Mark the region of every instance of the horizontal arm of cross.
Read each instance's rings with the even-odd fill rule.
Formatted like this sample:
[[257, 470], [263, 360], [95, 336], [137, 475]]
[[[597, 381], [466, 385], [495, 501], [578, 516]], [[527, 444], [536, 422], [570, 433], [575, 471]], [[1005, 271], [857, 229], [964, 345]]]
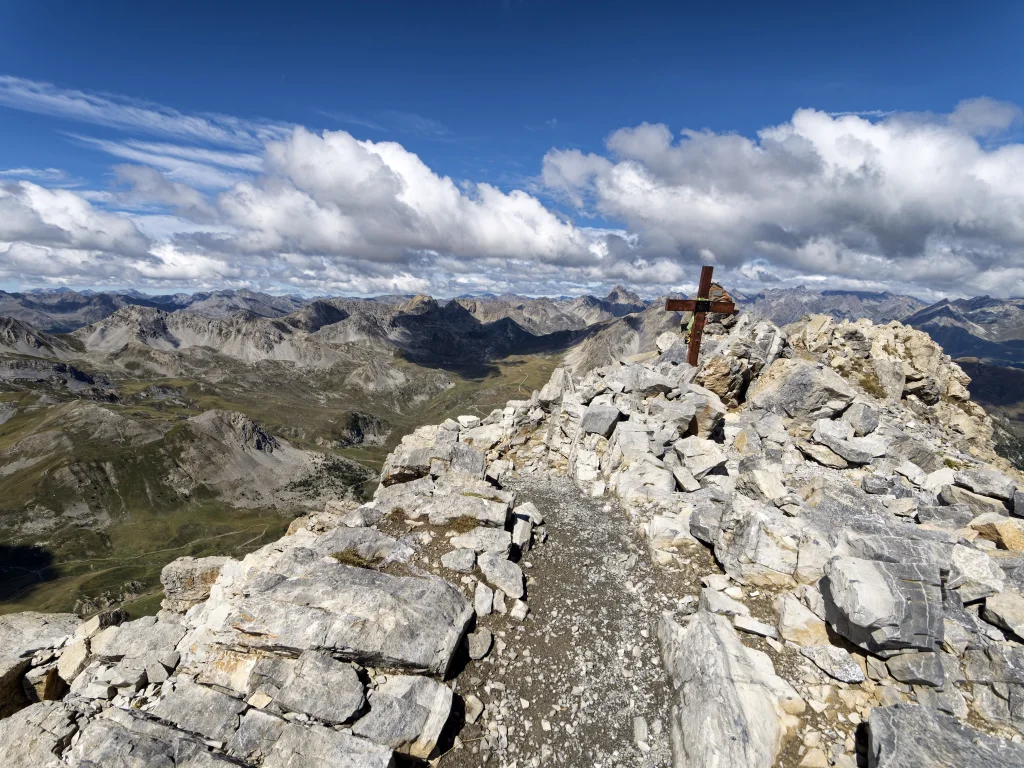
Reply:
[[666, 311], [690, 311], [724, 313], [730, 313], [736, 310], [734, 302], [726, 301], [690, 300], [670, 299], [666, 299]]

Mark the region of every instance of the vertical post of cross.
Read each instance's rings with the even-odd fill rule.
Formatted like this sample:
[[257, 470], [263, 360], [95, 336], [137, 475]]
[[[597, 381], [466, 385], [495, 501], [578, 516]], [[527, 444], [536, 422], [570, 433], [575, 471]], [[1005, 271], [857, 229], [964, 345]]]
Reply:
[[[700, 349], [703, 330], [706, 320], [706, 313], [702, 311], [694, 311], [688, 347], [688, 363], [692, 366], [697, 367]], [[713, 266], [702, 266], [699, 285], [696, 297], [697, 301], [705, 301], [709, 300], [713, 271]]]

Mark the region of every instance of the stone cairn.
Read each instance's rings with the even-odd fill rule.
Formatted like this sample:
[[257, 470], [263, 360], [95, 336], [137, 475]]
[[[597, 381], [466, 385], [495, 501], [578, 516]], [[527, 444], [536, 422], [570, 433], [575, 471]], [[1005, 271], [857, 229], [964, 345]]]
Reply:
[[[159, 615], [131, 621], [115, 609], [83, 621], [74, 615], [24, 613], [0, 616], [0, 766], [203, 766], [391, 766], [397, 758], [436, 759], [445, 739], [463, 749], [451, 726], [460, 659], [484, 657], [497, 641], [486, 625], [493, 617], [522, 623], [530, 613], [520, 555], [546, 538], [543, 513], [502, 487], [502, 478], [548, 474], [569, 476], [591, 496], [616, 496], [645, 542], [655, 567], [698, 586], [664, 604], [658, 627], [664, 669], [675, 693], [669, 718], [674, 766], [1024, 767], [1024, 482], [992, 449], [992, 425], [966, 392], [967, 377], [927, 335], [896, 323], [881, 326], [812, 316], [784, 329], [742, 314], [704, 341], [701, 367], [691, 368], [678, 335], [662, 335], [657, 349], [581, 375], [558, 368], [543, 389], [480, 418], [468, 416], [415, 430], [387, 459], [374, 500], [360, 506], [329, 503], [324, 512], [294, 521], [285, 537], [242, 558], [179, 559], [162, 572], [166, 598]], [[486, 706], [469, 693], [460, 699], [463, 722], [474, 723]], [[504, 736], [494, 728], [485, 745], [501, 754]]]

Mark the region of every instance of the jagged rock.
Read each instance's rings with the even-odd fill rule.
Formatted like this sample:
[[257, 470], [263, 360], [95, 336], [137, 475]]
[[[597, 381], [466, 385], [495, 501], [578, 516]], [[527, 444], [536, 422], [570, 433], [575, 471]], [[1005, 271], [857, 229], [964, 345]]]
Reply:
[[492, 552], [485, 552], [478, 557], [478, 564], [485, 578], [493, 585], [502, 591], [507, 597], [520, 598], [524, 595], [523, 575], [519, 566], [507, 560], [503, 554]]
[[482, 582], [478, 582], [475, 588], [474, 597], [474, 606], [476, 614], [480, 617], [489, 615], [492, 611], [494, 597], [494, 593], [492, 589]]
[[795, 692], [770, 669], [770, 665], [743, 646], [728, 619], [700, 610], [684, 629], [667, 614], [663, 615], [658, 630], [665, 667], [677, 696], [672, 713], [672, 748], [674, 766], [744, 766], [768, 768], [774, 764], [784, 736], [783, 708], [797, 699]]
[[952, 571], [946, 583], [947, 589], [956, 589], [962, 601], [968, 603], [985, 598], [1002, 591], [1005, 579], [1002, 569], [984, 552], [967, 546], [955, 545], [952, 551]]
[[684, 401], [693, 405], [697, 436], [708, 439], [715, 439], [719, 437], [727, 410], [717, 394], [694, 384], [689, 384]]
[[866, 437], [854, 437], [854, 425], [842, 420], [819, 419], [816, 423], [812, 439], [817, 443], [825, 446], [851, 464], [868, 464], [875, 458], [885, 455], [889, 444], [877, 435]]
[[468, 649], [470, 658], [476, 660], [484, 658], [490, 650], [493, 639], [492, 633], [487, 628], [482, 628], [468, 635]]
[[459, 548], [447, 553], [441, 557], [441, 562], [444, 567], [460, 572], [467, 573], [471, 573], [475, 567], [476, 559], [476, 552], [470, 548]]
[[241, 563], [250, 568], [243, 596], [211, 614], [210, 630], [220, 642], [245, 648], [281, 650], [296, 654], [312, 649], [324, 648], [346, 659], [365, 664], [388, 664], [444, 675], [473, 612], [458, 589], [438, 578], [397, 577], [365, 568], [341, 565], [315, 556], [310, 550], [300, 548], [290, 551], [274, 567], [274, 571], [264, 573], [251, 565], [262, 557], [256, 552]]
[[647, 527], [647, 535], [652, 548], [662, 550], [669, 550], [694, 541], [689, 532], [689, 521], [680, 518], [663, 515], [654, 515]]
[[673, 448], [694, 478], [698, 480], [704, 477], [709, 473], [724, 466], [728, 458], [718, 444], [712, 441], [695, 436], [690, 436], [677, 441], [673, 444]]
[[828, 634], [825, 622], [804, 605], [793, 593], [783, 593], [776, 598], [774, 605], [775, 609], [779, 615], [778, 630], [782, 638], [802, 646], [826, 645], [828, 641]]
[[344, 731], [338, 731], [320, 726], [305, 727], [289, 724], [285, 728], [280, 738], [274, 745], [263, 764], [264, 768], [393, 768], [393, 754], [391, 749]]
[[[742, 583], [794, 587], [798, 561], [798, 544], [801, 534], [800, 525], [776, 509], [735, 494], [729, 509], [724, 511], [717, 524], [713, 539], [716, 557], [728, 574]], [[691, 515], [691, 533], [700, 538], [693, 525], [700, 520]]]
[[780, 358], [771, 365], [757, 383], [755, 389], [748, 400], [754, 407], [775, 413], [802, 423], [810, 424], [819, 418], [832, 418], [840, 413], [853, 401], [855, 393], [843, 378], [829, 369], [820, 369], [801, 360]]
[[534, 526], [538, 526], [544, 524], [544, 519], [543, 515], [533, 502], [526, 502], [515, 507], [514, 512], [514, 516], [518, 519], [528, 519]]
[[955, 505], [951, 506], [918, 506], [918, 518], [920, 522], [953, 529], [965, 528], [975, 516], [967, 505]]
[[511, 534], [501, 529], [486, 527], [478, 527], [469, 532], [453, 537], [451, 541], [452, 546], [472, 550], [476, 552], [497, 552], [507, 557], [512, 541]]
[[820, 669], [834, 679], [847, 683], [858, 683], [863, 682], [865, 678], [863, 670], [846, 650], [829, 644], [818, 644], [799, 648], [801, 654], [810, 660]]
[[80, 639], [66, 647], [58, 660], [57, 671], [60, 677], [69, 685], [83, 671], [90, 661], [89, 641], [85, 639]]
[[945, 680], [944, 670], [939, 654], [935, 652], [906, 653], [891, 657], [887, 661], [887, 665], [890, 675], [898, 681], [903, 683], [936, 687], [942, 687]]
[[986, 598], [981, 614], [986, 621], [1012, 633], [1024, 643], [1024, 597], [1010, 590], [1005, 590], [1000, 593]]
[[81, 623], [75, 630], [75, 636], [79, 638], [90, 638], [97, 634], [101, 630], [111, 626], [119, 625], [128, 619], [127, 615], [121, 608], [115, 608], [102, 611]]
[[902, 704], [872, 709], [868, 724], [868, 759], [870, 768], [987, 768], [993, 766], [1024, 766], [1024, 745], [992, 737], [959, 722], [955, 718], [926, 707]]
[[974, 469], [955, 473], [955, 482], [957, 486], [961, 486], [976, 494], [994, 498], [1009, 502], [1013, 500], [1016, 489], [1016, 482], [1011, 478], [999, 472], [989, 469]]
[[77, 730], [75, 723], [78, 714], [58, 702], [47, 701], [27, 707], [0, 721], [0, 764], [6, 768], [59, 768], [64, 765], [58, 757], [66, 749]]
[[389, 675], [386, 682], [370, 693], [370, 712], [358, 720], [352, 729], [354, 734], [412, 756], [426, 759], [431, 756], [450, 713], [453, 696], [449, 688], [430, 679], [422, 677]]
[[943, 638], [941, 582], [937, 568], [924, 564], [880, 562], [848, 557], [837, 557], [826, 563], [821, 588], [825, 600], [827, 619], [836, 631], [852, 642], [874, 653], [912, 648], [932, 651]]
[[181, 678], [176, 684], [172, 692], [163, 696], [151, 711], [153, 715], [183, 730], [211, 739], [226, 741], [231, 738], [238, 726], [241, 713], [246, 709], [246, 704], [230, 696], [202, 685], [198, 685]]
[[599, 405], [590, 405], [584, 415], [580, 423], [580, 428], [584, 434], [597, 434], [607, 438], [611, 435], [622, 414], [615, 406]]
[[326, 651], [306, 651], [301, 655], [281, 690], [273, 699], [286, 710], [305, 713], [329, 724], [339, 724], [347, 722], [361, 709], [365, 701], [363, 685], [352, 666], [336, 660]]
[[963, 488], [951, 485], [942, 486], [939, 496], [941, 502], [946, 505], [966, 505], [975, 516], [992, 513], [1008, 516], [1009, 512], [1004, 504], [999, 500], [973, 493]]
[[1002, 549], [1014, 551], [1024, 551], [1024, 522], [997, 512], [987, 512], [976, 517], [969, 523], [969, 527], [977, 532], [979, 537], [992, 542]]
[[861, 402], [854, 402], [842, 415], [842, 419], [851, 425], [854, 429], [855, 436], [862, 437], [870, 434], [875, 431], [879, 424], [878, 412], [871, 406]]
[[725, 616], [750, 616], [750, 611], [746, 606], [721, 592], [710, 588], [702, 588], [699, 600], [699, 608], [712, 613]]
[[740, 461], [736, 490], [758, 501], [773, 504], [787, 495], [788, 491], [780, 479], [777, 467], [759, 457], [752, 456]]
[[515, 520], [511, 537], [513, 545], [517, 547], [521, 553], [527, 552], [530, 548], [532, 537], [533, 524], [530, 520], [528, 516], [522, 516], [514, 512]]
[[571, 376], [567, 370], [561, 367], [554, 369], [548, 381], [541, 389], [538, 396], [538, 400], [542, 406], [549, 406], [561, 402], [563, 394], [567, 390], [571, 391], [573, 386]]
[[794, 446], [805, 456], [824, 466], [836, 469], [846, 469], [849, 465], [847, 461], [832, 450], [826, 446], [799, 439], [793, 441]]
[[452, 457], [449, 472], [461, 474], [480, 480], [484, 478], [487, 463], [485, 454], [480, 450], [460, 441], [452, 446]]
[[498, 498], [486, 498], [479, 495], [464, 495], [459, 492], [434, 496], [424, 509], [431, 525], [444, 526], [459, 518], [474, 518], [482, 524], [502, 528], [506, 525], [509, 514], [509, 503]]
[[942, 469], [942, 463], [939, 452], [934, 445], [924, 439], [901, 432], [893, 434], [886, 432], [889, 443], [886, 455], [898, 461], [909, 461], [925, 471], [931, 473]]
[[202, 558], [184, 557], [174, 560], [162, 569], [160, 579], [164, 589], [165, 597], [161, 605], [163, 609], [184, 614], [192, 606], [205, 600], [209, 595], [211, 586], [218, 576], [223, 566], [230, 558], [219, 556]]

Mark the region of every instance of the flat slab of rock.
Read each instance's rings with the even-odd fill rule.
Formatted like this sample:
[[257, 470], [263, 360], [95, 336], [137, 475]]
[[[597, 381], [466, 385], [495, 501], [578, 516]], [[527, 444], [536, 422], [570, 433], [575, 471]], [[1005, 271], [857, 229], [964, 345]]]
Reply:
[[391, 749], [343, 731], [336, 731], [320, 726], [305, 727], [289, 724], [264, 761], [263, 768], [393, 768], [393, 754]]
[[834, 679], [847, 683], [859, 683], [864, 681], [865, 677], [863, 671], [850, 654], [844, 649], [827, 644], [804, 647], [800, 649], [801, 654], [810, 660], [820, 669]]
[[956, 473], [954, 481], [957, 486], [961, 486], [976, 494], [1006, 501], [1013, 501], [1017, 485], [1013, 479], [997, 471], [989, 469], [975, 469]]
[[525, 592], [523, 582], [523, 573], [518, 565], [509, 561], [501, 553], [485, 552], [478, 557], [478, 564], [482, 573], [489, 583], [498, 588], [508, 597], [521, 598]]
[[927, 707], [908, 705], [872, 709], [868, 724], [869, 728], [868, 763], [871, 768], [989, 768], [996, 766], [1024, 766], [1024, 745], [992, 737], [959, 722], [955, 718]]
[[185, 633], [185, 629], [182, 625], [172, 621], [159, 621], [156, 617], [150, 616], [116, 626], [111, 626], [102, 630], [90, 640], [90, 647], [93, 655], [108, 659], [136, 659], [155, 653], [173, 650]]
[[744, 766], [767, 768], [774, 765], [784, 735], [779, 690], [789, 688], [782, 680], [763, 668], [745, 648], [727, 618], [699, 610], [684, 629], [667, 614], [662, 617], [658, 631], [666, 671], [677, 695], [672, 714], [672, 740], [673, 764], [677, 766]]
[[232, 737], [239, 725], [240, 715], [246, 708], [246, 703], [211, 688], [182, 679], [175, 686], [174, 690], [160, 699], [151, 711], [154, 716], [173, 724], [179, 729], [211, 739], [226, 741]]
[[406, 754], [425, 759], [432, 755], [451, 710], [453, 695], [449, 688], [429, 678], [413, 676], [390, 675], [386, 682], [370, 693], [370, 712], [359, 719], [353, 727], [353, 733]]
[[615, 406], [599, 405], [591, 405], [584, 414], [580, 424], [580, 429], [586, 434], [595, 433], [607, 438], [612, 434], [616, 424], [622, 417], [622, 413]]
[[57, 768], [64, 765], [57, 756], [67, 747], [77, 730], [72, 714], [62, 703], [49, 701], [32, 705], [0, 721], [0, 764], [6, 768]]
[[981, 614], [985, 620], [994, 625], [1011, 632], [1024, 642], [1024, 597], [1008, 589], [1000, 593], [986, 598]]
[[196, 604], [205, 600], [209, 595], [211, 586], [216, 580], [223, 566], [230, 558], [218, 556], [204, 558], [182, 557], [171, 562], [162, 569], [160, 579], [166, 595], [160, 607], [166, 610], [183, 613]]
[[757, 408], [790, 418], [802, 423], [810, 423], [821, 417], [830, 418], [843, 411], [854, 398], [855, 392], [843, 378], [829, 368], [820, 368], [803, 361], [792, 359], [777, 359], [768, 369], [758, 382], [755, 391], [748, 398], [748, 402]]
[[364, 687], [356, 672], [350, 664], [337, 661], [326, 651], [306, 651], [300, 656], [289, 677], [274, 700], [286, 710], [305, 713], [329, 724], [341, 724], [349, 721], [365, 704]]
[[444, 675], [474, 612], [457, 588], [438, 578], [398, 577], [368, 569], [340, 565], [322, 558], [288, 565], [287, 576], [272, 572], [252, 574], [245, 596], [230, 606], [211, 627], [222, 644], [299, 653], [312, 649], [328, 649], [339, 657], [369, 665], [392, 665]]
[[471, 531], [453, 537], [450, 542], [453, 547], [473, 550], [477, 552], [498, 552], [507, 557], [512, 541], [511, 533], [497, 528], [479, 526]]
[[425, 508], [431, 525], [446, 525], [458, 518], [472, 518], [486, 525], [503, 528], [509, 516], [509, 504], [503, 500], [485, 498], [480, 496], [451, 493], [434, 497]]

